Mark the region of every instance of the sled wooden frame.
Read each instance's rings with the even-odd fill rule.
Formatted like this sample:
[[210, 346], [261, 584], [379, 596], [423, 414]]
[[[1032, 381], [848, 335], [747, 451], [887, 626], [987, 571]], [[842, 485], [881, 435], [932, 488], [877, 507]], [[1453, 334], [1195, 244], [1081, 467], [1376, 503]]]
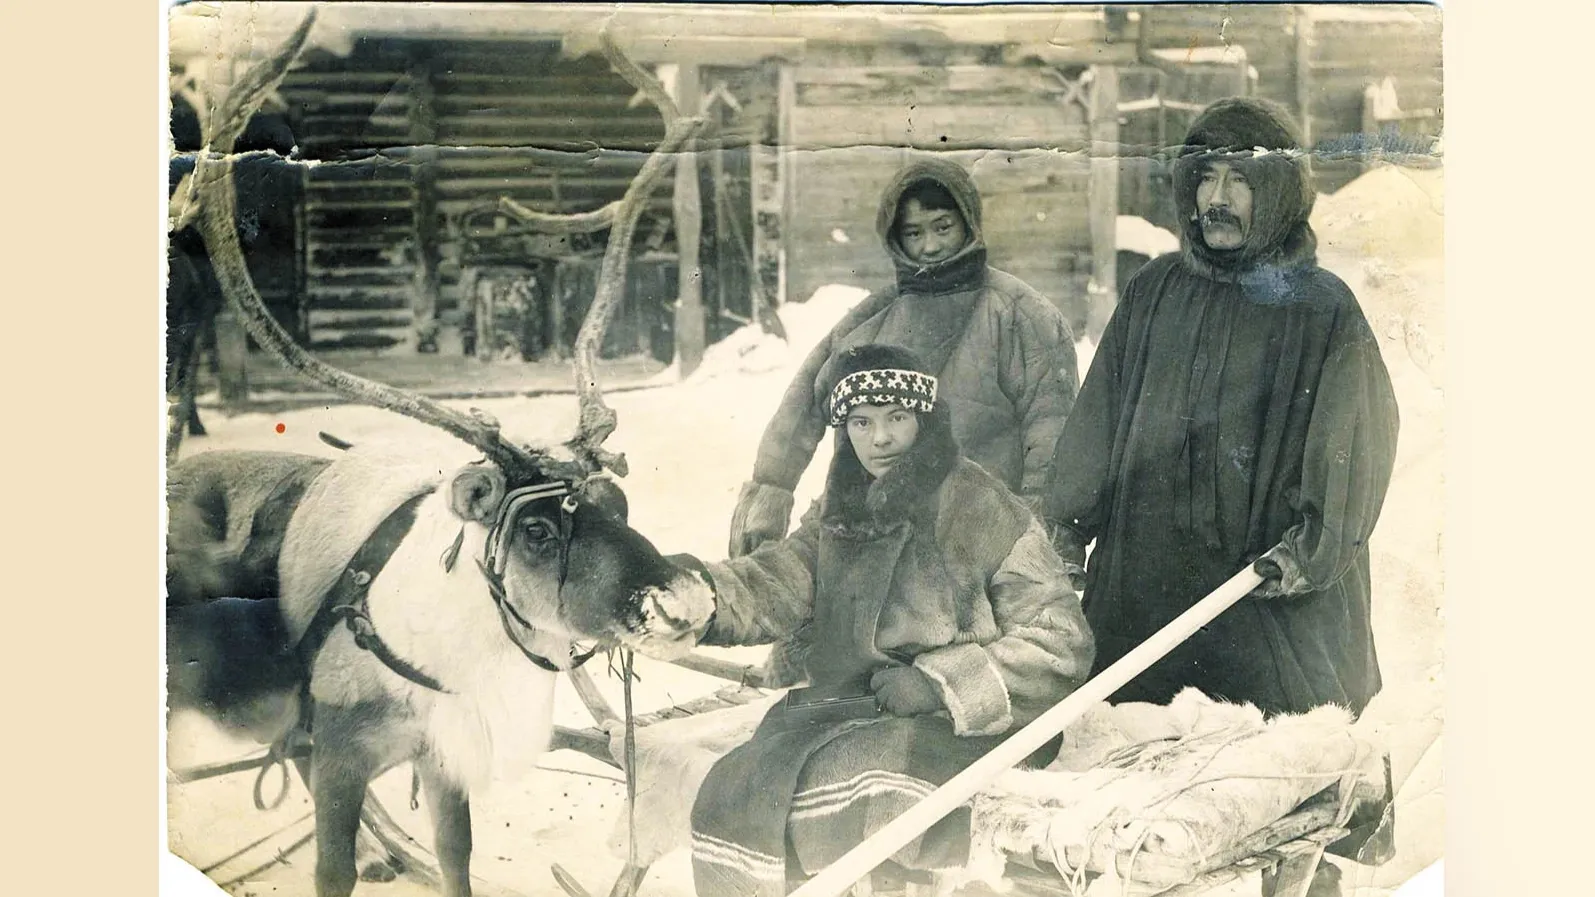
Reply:
[[[1265, 881], [1262, 897], [1305, 897], [1328, 846], [1350, 834], [1345, 825], [1353, 808], [1352, 795], [1337, 782], [1318, 792], [1287, 815], [1249, 835], [1198, 868], [1161, 864], [1160, 880], [1186, 878], [1188, 882], [1158, 892], [1135, 884], [1128, 893], [1141, 897], [1196, 897], [1252, 873], [1272, 874], [1272, 881]], [[773, 696], [779, 690], [770, 688], [761, 669], [694, 653], [672, 664], [734, 683], [706, 696], [634, 717], [633, 724], [639, 729], [660, 721], [729, 709]], [[570, 671], [570, 680], [597, 724], [581, 730], [557, 725], [550, 750], [573, 750], [623, 770], [623, 758], [613, 756], [608, 728], [622, 720], [583, 669]], [[1009, 860], [1005, 875], [1014, 888], [1002, 897], [1068, 897], [1072, 894], [1058, 869], [1040, 858]], [[1093, 853], [1088, 869], [1101, 870], [1112, 861], [1121, 877], [1160, 863], [1143, 852], [1130, 867], [1116, 853]], [[610, 891], [610, 897], [631, 897], [637, 893], [649, 866], [625, 866]], [[901, 882], [908, 897], [946, 895], [927, 877]], [[880, 872], [853, 885], [852, 897], [871, 897], [888, 876]], [[970, 884], [952, 893], [960, 897], [998, 897], [996, 891]]]

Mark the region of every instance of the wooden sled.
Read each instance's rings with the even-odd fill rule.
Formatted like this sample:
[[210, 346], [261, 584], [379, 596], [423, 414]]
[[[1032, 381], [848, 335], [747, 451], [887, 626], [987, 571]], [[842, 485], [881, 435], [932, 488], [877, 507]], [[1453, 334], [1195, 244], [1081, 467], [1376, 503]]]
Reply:
[[[1284, 817], [1240, 840], [1199, 868], [1158, 867], [1156, 858], [1106, 853], [1093, 856], [1087, 864], [1085, 882], [1104, 874], [1110, 863], [1120, 877], [1141, 878], [1135, 872], [1160, 880], [1179, 879], [1187, 882], [1161, 891], [1140, 889], [1132, 892], [1140, 897], [1195, 897], [1256, 872], [1264, 875], [1263, 897], [1305, 897], [1327, 847], [1349, 839], [1366, 844], [1358, 861], [1375, 866], [1388, 860], [1391, 839], [1387, 817], [1360, 821], [1352, 816], [1352, 796], [1337, 783], [1320, 791]], [[633, 717], [638, 730], [661, 721], [739, 707], [775, 696], [760, 669], [697, 654], [675, 661], [675, 665], [731, 682], [710, 695]], [[391, 871], [437, 888], [441, 880], [434, 854], [404, 830], [370, 791], [361, 817], [368, 855], [381, 856]], [[623, 759], [612, 754], [610, 730], [622, 720], [584, 667], [566, 674], [596, 723], [582, 730], [557, 725], [549, 750], [572, 750], [624, 771]], [[906, 897], [996, 897], [996, 892], [975, 884], [949, 892], [928, 875], [886, 865], [852, 888], [853, 897], [902, 894]], [[1004, 877], [1013, 885], [1006, 897], [1069, 897], [1072, 893], [1062, 871], [1040, 858], [1010, 858]], [[169, 780], [175, 785], [218, 776], [254, 771], [263, 779], [277, 764], [292, 762], [307, 782], [309, 742], [300, 742], [287, 752], [175, 771]], [[609, 897], [635, 897], [650, 867], [627, 864], [611, 887]], [[573, 897], [591, 897], [568, 872], [555, 865], [554, 878]], [[483, 897], [514, 897], [514, 892], [473, 877], [473, 890]], [[308, 838], [289, 847], [288, 853], [308, 843]]]
[[[1263, 875], [1262, 897], [1305, 897], [1328, 847], [1352, 843], [1362, 864], [1378, 865], [1388, 860], [1393, 847], [1388, 804], [1355, 813], [1354, 795], [1337, 782], [1316, 793], [1287, 815], [1245, 837], [1198, 868], [1178, 868], [1144, 854], [1136, 858], [1105, 852], [1093, 855], [1087, 864], [1084, 884], [1106, 872], [1109, 862], [1121, 878], [1185, 881], [1164, 890], [1135, 889], [1129, 893], [1144, 897], [1195, 897], [1254, 873]], [[733, 683], [707, 696], [633, 718], [638, 729], [665, 720], [734, 708], [774, 696], [760, 669], [695, 654], [674, 663]], [[578, 669], [570, 678], [596, 722], [585, 730], [557, 726], [551, 749], [573, 750], [622, 770], [625, 764], [611, 752], [610, 727], [621, 719], [584, 671]], [[852, 897], [899, 894], [911, 897], [998, 897], [997, 892], [979, 885], [966, 885], [953, 891], [939, 885], [932, 876], [886, 865], [852, 887]], [[1073, 893], [1060, 870], [1037, 857], [1010, 858], [1004, 875], [1013, 887], [1004, 897], [1069, 897]], [[610, 890], [609, 897], [635, 897], [649, 866], [627, 864]], [[567, 872], [555, 866], [554, 876], [571, 897], [591, 897]], [[1386, 801], [1391, 800], [1389, 760], [1385, 757]]]

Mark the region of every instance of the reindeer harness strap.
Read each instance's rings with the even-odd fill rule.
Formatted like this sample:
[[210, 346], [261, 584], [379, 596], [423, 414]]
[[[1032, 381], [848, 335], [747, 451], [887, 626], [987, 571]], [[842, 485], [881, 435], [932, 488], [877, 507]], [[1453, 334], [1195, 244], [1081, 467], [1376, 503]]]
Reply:
[[411, 682], [433, 691], [449, 693], [438, 680], [398, 656], [379, 636], [369, 616], [368, 605], [369, 587], [413, 526], [418, 506], [431, 492], [425, 492], [410, 498], [384, 520], [355, 554], [299, 643], [298, 652], [308, 666], [337, 622], [342, 619], [354, 635], [356, 644], [374, 655], [393, 672]]
[[[551, 672], [561, 672], [565, 669], [525, 647], [512, 631], [509, 622], [511, 617], [528, 631], [536, 628], [507, 601], [503, 578], [507, 557], [505, 545], [514, 522], [528, 505], [540, 501], [561, 499], [559, 519], [559, 557], [558, 588], [562, 593], [568, 573], [568, 555], [573, 529], [573, 516], [577, 507], [576, 489], [570, 483], [558, 480], [510, 490], [501, 503], [490, 531], [484, 551], [485, 557], [477, 563], [488, 584], [506, 634], [522, 653], [537, 666]], [[597, 653], [595, 648], [577, 656], [572, 647], [571, 668], [579, 667]]]

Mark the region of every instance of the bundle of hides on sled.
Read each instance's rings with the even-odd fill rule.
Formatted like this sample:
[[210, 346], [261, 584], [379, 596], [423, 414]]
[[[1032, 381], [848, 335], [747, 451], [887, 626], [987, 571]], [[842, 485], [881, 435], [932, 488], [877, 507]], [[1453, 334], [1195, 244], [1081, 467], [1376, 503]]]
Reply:
[[[1383, 798], [1383, 770], [1378, 752], [1353, 733], [1351, 715], [1336, 706], [1266, 722], [1254, 707], [1219, 703], [1189, 688], [1165, 706], [1140, 703], [1096, 706], [1064, 731], [1059, 757], [1044, 770], [1009, 770], [974, 798], [971, 854], [959, 881], [978, 881], [1001, 891], [1006, 858], [1041, 858], [1067, 873], [1085, 868], [1118, 882], [1116, 869], [1095, 868], [1088, 858], [1109, 850], [1125, 858], [1132, 889], [1163, 890], [1193, 879], [1211, 857], [1291, 812], [1306, 799], [1341, 780], [1355, 782], [1366, 800]], [[750, 738], [765, 712], [782, 696], [778, 693], [746, 705], [657, 722], [636, 730], [637, 860], [647, 865], [690, 842], [690, 812], [695, 797], [715, 760]], [[627, 856], [627, 813], [619, 812], [608, 845], [615, 857]], [[614, 756], [623, 755], [623, 728], [610, 731]], [[1188, 871], [1170, 875], [1171, 865]]]
[[1255, 832], [1283, 818], [1309, 798], [1337, 782], [1355, 791], [1353, 801], [1383, 798], [1382, 756], [1354, 732], [1350, 713], [1333, 705], [1266, 721], [1253, 706], [1217, 703], [1194, 689], [1186, 689], [1167, 706], [1139, 703], [1097, 706], [1065, 731], [1058, 759], [1043, 770], [1009, 770], [975, 797], [970, 859], [961, 878], [1001, 889], [1005, 860], [1038, 858], [1055, 866], [1075, 892], [1083, 894], [1087, 878], [1113, 883], [1112, 893], [1152, 893], [1192, 881], [1218, 855]]

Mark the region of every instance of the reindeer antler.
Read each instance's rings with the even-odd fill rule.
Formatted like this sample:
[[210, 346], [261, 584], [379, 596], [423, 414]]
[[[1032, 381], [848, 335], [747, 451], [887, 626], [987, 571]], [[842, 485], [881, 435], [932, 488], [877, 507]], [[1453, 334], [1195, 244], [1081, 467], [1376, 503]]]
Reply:
[[607, 22], [600, 34], [601, 49], [617, 72], [658, 106], [666, 125], [665, 135], [620, 200], [596, 211], [563, 217], [534, 212], [505, 199], [500, 202], [502, 210], [567, 233], [612, 228], [600, 270], [595, 295], [576, 340], [574, 365], [580, 418], [575, 436], [566, 444], [576, 458], [567, 462], [503, 438], [496, 420], [475, 408], [465, 415], [416, 394], [347, 373], [315, 358], [298, 345], [269, 312], [252, 281], [237, 235], [231, 149], [250, 117], [281, 80], [305, 43], [316, 15], [313, 7], [283, 47], [240, 79], [205, 120], [205, 148], [173, 200], [173, 227], [180, 227], [193, 217], [208, 252], [225, 297], [239, 312], [250, 335], [288, 367], [345, 396], [440, 428], [480, 450], [514, 480], [535, 473], [565, 479], [579, 480], [605, 467], [624, 477], [628, 469], [624, 457], [601, 447], [617, 425], [616, 413], [604, 403], [595, 370], [597, 352], [608, 323], [624, 293], [626, 264], [642, 208], [674, 155], [694, 138], [705, 119], [682, 116], [660, 83], [625, 56], [613, 40]]
[[316, 359], [298, 345], [268, 311], [249, 274], [236, 229], [235, 191], [230, 150], [252, 114], [281, 80], [304, 45], [316, 15], [313, 7], [295, 32], [276, 53], [247, 72], [207, 118], [204, 137], [208, 151], [201, 154], [191, 175], [189, 210], [197, 203], [195, 224], [205, 244], [224, 295], [239, 312], [250, 335], [288, 367], [341, 394], [442, 429], [480, 450], [512, 479], [539, 472], [548, 473], [555, 463], [545, 454], [503, 439], [496, 419], [475, 409], [465, 415], [422, 396], [350, 374]]
[[[664, 135], [620, 200], [585, 216], [582, 226], [608, 217], [611, 231], [602, 261], [593, 300], [576, 339], [573, 360], [580, 412], [577, 433], [566, 445], [595, 471], [602, 466], [624, 477], [628, 469], [624, 457], [600, 447], [616, 428], [617, 414], [604, 403], [596, 372], [596, 359], [607, 325], [624, 294], [626, 265], [642, 208], [676, 154], [689, 144], [706, 122], [703, 117], [684, 117], [661, 84], [624, 54], [615, 41], [607, 20], [599, 33], [601, 50], [617, 73], [658, 107], [667, 129]], [[513, 207], [506, 198], [499, 203], [502, 210], [511, 211]], [[534, 213], [536, 222], [545, 222], [549, 216]]]

